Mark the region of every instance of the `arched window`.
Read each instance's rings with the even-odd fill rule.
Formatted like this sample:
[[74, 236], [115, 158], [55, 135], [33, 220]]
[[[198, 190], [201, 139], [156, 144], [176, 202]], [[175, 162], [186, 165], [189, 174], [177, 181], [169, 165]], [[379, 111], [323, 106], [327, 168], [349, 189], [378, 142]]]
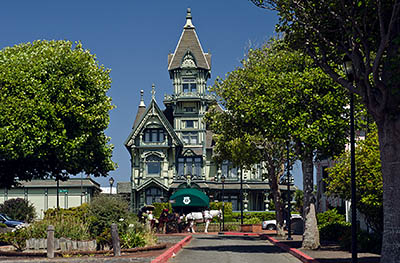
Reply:
[[152, 154], [146, 158], [146, 162], [147, 174], [152, 175], [159, 175], [161, 171], [161, 164], [162, 158], [159, 157], [159, 156]]

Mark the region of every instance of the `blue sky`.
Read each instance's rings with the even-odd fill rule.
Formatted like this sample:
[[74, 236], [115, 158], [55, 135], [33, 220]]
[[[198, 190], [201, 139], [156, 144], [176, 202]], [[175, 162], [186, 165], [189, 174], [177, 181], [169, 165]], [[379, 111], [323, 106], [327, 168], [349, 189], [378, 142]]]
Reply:
[[[141, 88], [145, 91], [144, 99], [147, 106], [150, 100], [152, 83], [156, 84], [156, 99], [161, 108], [164, 94], [172, 94], [172, 85], [167, 69], [167, 55], [174, 51], [185, 23], [186, 9], [191, 7], [195, 27], [204, 51], [212, 53], [212, 77], [208, 84], [212, 86], [217, 76], [224, 77], [226, 73], [235, 69], [250, 47], [258, 47], [275, 34], [273, 30], [278, 19], [275, 13], [255, 7], [249, 0], [233, 0], [229, 1], [215, 0], [159, 0], [149, 1], [119, 0], [115, 1], [87, 0], [52, 1], [48, 0], [10, 0], [2, 2], [2, 14], [0, 18], [0, 48], [24, 42], [31, 42], [38, 39], [63, 39], [82, 42], [84, 48], [88, 49], [97, 56], [98, 62], [111, 70], [112, 86], [108, 94], [112, 99], [116, 108], [110, 112], [110, 124], [106, 132], [114, 146], [113, 160], [120, 167], [109, 174], [117, 181], [128, 181], [130, 176], [130, 157], [123, 144], [131, 130], [139, 102]], [[302, 186], [299, 170], [300, 164], [294, 168], [296, 186]], [[108, 178], [95, 178], [103, 186], [108, 186]]]

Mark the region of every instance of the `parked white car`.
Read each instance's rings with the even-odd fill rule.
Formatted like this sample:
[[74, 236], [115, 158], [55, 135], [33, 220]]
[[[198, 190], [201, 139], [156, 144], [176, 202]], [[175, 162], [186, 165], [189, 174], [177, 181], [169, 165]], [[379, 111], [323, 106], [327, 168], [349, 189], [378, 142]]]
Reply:
[[[262, 229], [267, 230], [276, 230], [276, 226], [277, 224], [276, 220], [267, 220], [262, 222]], [[291, 217], [291, 221], [292, 225], [295, 221], [303, 220], [302, 216], [298, 214], [292, 214]], [[286, 220], [284, 220], [285, 227], [286, 229]]]

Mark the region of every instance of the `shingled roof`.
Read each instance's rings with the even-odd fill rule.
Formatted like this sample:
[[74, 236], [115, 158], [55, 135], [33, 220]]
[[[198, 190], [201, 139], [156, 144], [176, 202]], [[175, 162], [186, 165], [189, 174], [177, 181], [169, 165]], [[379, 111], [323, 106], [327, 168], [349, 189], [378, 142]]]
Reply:
[[180, 68], [182, 63], [183, 58], [187, 53], [188, 51], [194, 56], [196, 65], [198, 68], [202, 68], [207, 70], [211, 70], [211, 54], [204, 53], [194, 27], [191, 21], [192, 19], [190, 8], [188, 8], [187, 13], [185, 26], [174, 53], [168, 56], [168, 70], [172, 70]]
[[140, 92], [141, 94], [141, 98], [140, 103], [139, 105], [137, 114], [132, 128], [134, 129], [138, 124], [139, 122], [146, 110], [146, 107], [144, 103], [143, 96], [144, 91], [142, 90]]

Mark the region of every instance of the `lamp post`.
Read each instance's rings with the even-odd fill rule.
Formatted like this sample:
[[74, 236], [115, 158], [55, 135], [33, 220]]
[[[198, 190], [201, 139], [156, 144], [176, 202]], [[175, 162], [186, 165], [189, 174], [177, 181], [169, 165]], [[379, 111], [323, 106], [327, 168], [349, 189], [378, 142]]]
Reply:
[[191, 174], [187, 174], [186, 176], [187, 188], [190, 188], [191, 186], [191, 181], [192, 175]]
[[223, 232], [225, 228], [224, 227], [224, 190], [225, 176], [223, 175], [221, 176], [222, 190], [222, 220], [223, 218], [222, 225], [222, 230]]
[[293, 239], [291, 236], [291, 202], [290, 183], [291, 183], [290, 179], [290, 175], [289, 158], [289, 139], [287, 142], [287, 200], [288, 211], [287, 216], [288, 216], [287, 221], [288, 235], [287, 240], [291, 240]]
[[243, 225], [243, 169], [241, 166], [240, 171], [240, 201], [241, 217], [241, 225]]
[[112, 193], [112, 187], [114, 183], [114, 181], [113, 177], [110, 177], [109, 181], [110, 187], [110, 196]]
[[[356, 193], [355, 170], [355, 140], [354, 117], [354, 96], [352, 92], [350, 94], [350, 142], [351, 176], [351, 213], [352, 217], [351, 222], [352, 243], [351, 247], [352, 253], [352, 263], [358, 263], [357, 252], [357, 232], [356, 197]], [[347, 55], [344, 57], [343, 66], [344, 70], [349, 82], [353, 83], [353, 78], [354, 70], [350, 59]]]

